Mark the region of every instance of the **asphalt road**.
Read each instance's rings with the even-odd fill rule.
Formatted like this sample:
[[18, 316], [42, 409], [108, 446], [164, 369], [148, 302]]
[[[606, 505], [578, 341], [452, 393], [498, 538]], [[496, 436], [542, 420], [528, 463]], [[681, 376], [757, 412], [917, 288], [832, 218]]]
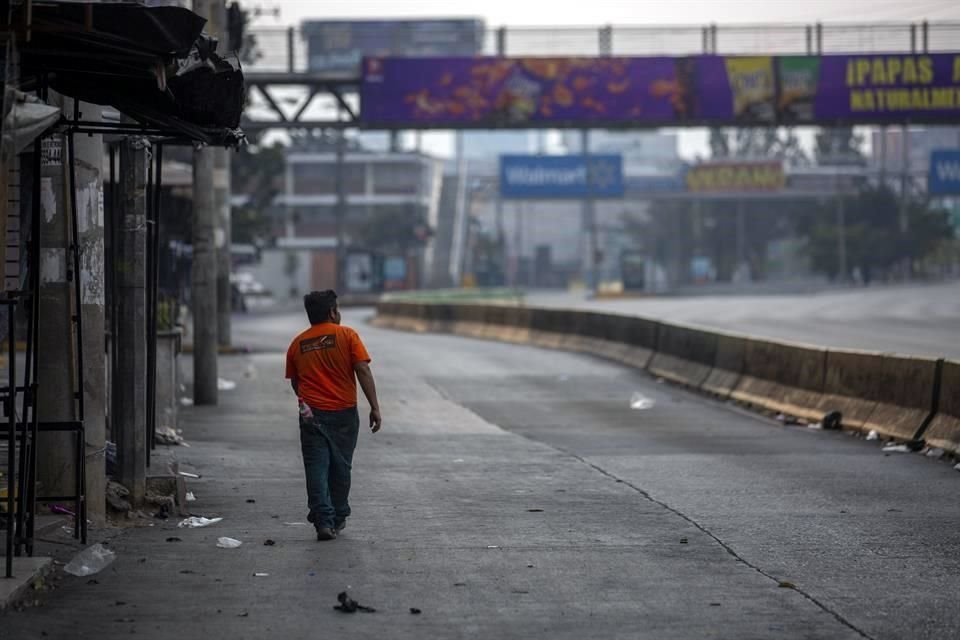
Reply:
[[833, 289], [815, 293], [758, 295], [722, 295], [679, 297], [657, 297], [609, 300], [586, 300], [583, 294], [560, 292], [534, 292], [527, 297], [528, 304], [567, 308], [583, 308], [632, 315], [638, 315], [741, 333], [825, 346], [960, 359], [960, 280], [942, 284], [906, 286], [880, 286], [852, 289]]
[[[362, 432], [354, 467], [353, 514], [343, 538], [318, 544], [298, 522], [305, 518], [294, 400], [282, 376], [283, 348], [304, 323], [301, 314], [241, 318], [234, 324], [236, 340], [258, 347], [257, 354], [222, 358], [222, 375], [239, 383], [216, 408], [195, 407], [184, 411], [181, 424], [191, 448], [171, 451], [204, 476], [189, 486], [198, 496], [193, 512], [225, 520], [207, 529], [178, 529], [171, 521], [125, 532], [112, 542], [120, 558], [93, 583], [70, 577], [37, 608], [0, 618], [0, 638], [101, 638], [301, 638], [327, 636], [358, 638], [723, 638], [738, 639], [951, 638], [960, 636], [960, 512], [955, 508], [960, 476], [949, 464], [913, 454], [883, 455], [879, 445], [843, 434], [781, 426], [670, 387], [632, 370], [581, 355], [447, 336], [406, 334], [363, 326], [363, 312], [349, 312], [344, 319], [359, 328], [374, 358], [386, 426], [379, 435]], [[355, 599], [378, 608], [377, 613], [348, 615], [333, 611], [337, 592], [349, 586]], [[215, 548], [218, 535], [245, 541], [236, 551]], [[649, 409], [631, 410], [630, 399], [637, 391], [654, 403]]]

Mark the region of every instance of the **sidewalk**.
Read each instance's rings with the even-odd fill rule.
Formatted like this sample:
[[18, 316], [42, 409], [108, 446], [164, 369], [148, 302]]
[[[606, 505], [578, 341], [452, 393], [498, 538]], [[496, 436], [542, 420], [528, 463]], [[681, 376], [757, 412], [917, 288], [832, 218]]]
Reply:
[[[353, 515], [341, 539], [320, 544], [305, 521], [305, 502], [294, 398], [282, 376], [281, 353], [222, 357], [220, 376], [238, 381], [237, 390], [222, 393], [220, 408], [185, 408], [181, 425], [190, 448], [174, 448], [176, 455], [204, 476], [189, 482], [195, 514], [224, 520], [202, 529], [177, 529], [176, 519], [123, 533], [111, 542], [119, 559], [94, 579], [66, 577], [57, 591], [43, 596], [44, 606], [0, 618], [3, 639], [65, 638], [248, 639], [336, 637], [365, 638], [623, 638], [767, 637], [852, 638], [859, 635], [791, 588], [784, 588], [744, 563], [687, 520], [620, 481], [559, 450], [504, 431], [444, 397], [409, 367], [409, 336], [360, 327], [374, 355], [385, 420], [384, 430], [375, 436], [363, 429], [355, 460]], [[345, 614], [332, 609], [345, 588], [359, 603], [377, 608], [377, 613]], [[218, 536], [238, 538], [244, 545], [232, 551], [215, 547]]]

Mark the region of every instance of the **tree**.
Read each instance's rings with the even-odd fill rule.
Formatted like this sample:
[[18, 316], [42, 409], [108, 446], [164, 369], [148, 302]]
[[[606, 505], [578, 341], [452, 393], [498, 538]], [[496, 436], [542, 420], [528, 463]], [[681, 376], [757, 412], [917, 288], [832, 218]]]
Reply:
[[715, 160], [738, 159], [779, 159], [789, 166], [801, 166], [810, 164], [810, 160], [800, 144], [794, 130], [790, 128], [763, 127], [765, 128], [740, 128], [733, 130], [732, 135], [723, 129], [715, 128], [710, 130], [709, 144], [711, 151], [711, 158]]
[[255, 243], [269, 232], [270, 220], [267, 214], [276, 196], [283, 188], [286, 148], [277, 142], [271, 147], [246, 146], [231, 155], [232, 180], [235, 193], [240, 193], [246, 196], [246, 202], [232, 211], [232, 231], [234, 243]]
[[[914, 199], [906, 204], [908, 231], [902, 232], [900, 227], [901, 207], [898, 196], [886, 186], [868, 186], [861, 187], [860, 193], [844, 198], [846, 223], [844, 227], [848, 269], [858, 268], [866, 281], [885, 276], [893, 266], [905, 260], [920, 261], [937, 249], [953, 233], [946, 211], [931, 207], [928, 202]], [[818, 207], [806, 232], [809, 239], [808, 252], [814, 270], [834, 279], [840, 270], [838, 245], [840, 241], [836, 218], [837, 201], [833, 200]]]
[[423, 212], [414, 206], [408, 206], [399, 210], [391, 209], [376, 209], [367, 219], [357, 222], [351, 230], [350, 235], [354, 244], [368, 250], [382, 252], [394, 252], [405, 255], [412, 249], [422, 247], [431, 233]]
[[863, 136], [855, 134], [852, 127], [835, 127], [833, 128], [822, 128], [815, 137], [814, 158], [819, 166], [863, 166], [867, 163], [862, 150]]

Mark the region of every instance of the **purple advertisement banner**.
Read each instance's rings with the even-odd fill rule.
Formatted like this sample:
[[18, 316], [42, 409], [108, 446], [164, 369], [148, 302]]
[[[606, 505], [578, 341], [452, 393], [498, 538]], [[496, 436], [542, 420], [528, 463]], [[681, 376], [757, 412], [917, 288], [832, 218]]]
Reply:
[[915, 122], [954, 122], [960, 119], [960, 54], [877, 54], [873, 55], [805, 56], [592, 58], [366, 58], [361, 89], [361, 120], [365, 126], [442, 128], [503, 127], [744, 125], [759, 126], [828, 123]]

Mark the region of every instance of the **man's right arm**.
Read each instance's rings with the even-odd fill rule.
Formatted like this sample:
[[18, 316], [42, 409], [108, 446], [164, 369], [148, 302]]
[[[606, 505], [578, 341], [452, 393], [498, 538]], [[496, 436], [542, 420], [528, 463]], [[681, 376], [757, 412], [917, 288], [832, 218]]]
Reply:
[[364, 361], [359, 361], [354, 366], [354, 370], [361, 388], [371, 407], [370, 416], [370, 428], [373, 433], [378, 432], [381, 426], [381, 417], [375, 382], [373, 374], [368, 362]]

